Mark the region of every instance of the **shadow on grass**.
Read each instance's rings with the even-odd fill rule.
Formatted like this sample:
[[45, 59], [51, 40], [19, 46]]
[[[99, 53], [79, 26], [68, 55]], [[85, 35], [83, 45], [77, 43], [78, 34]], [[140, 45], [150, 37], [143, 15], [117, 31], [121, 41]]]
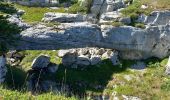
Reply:
[[[66, 84], [68, 85], [70, 90], [69, 92], [73, 95], [81, 97], [85, 97], [88, 93], [100, 94], [104, 93], [103, 92], [110, 80], [113, 80], [113, 75], [117, 73], [121, 73], [125, 71], [129, 67], [133, 64], [135, 63], [135, 61], [127, 60], [121, 60], [121, 64], [117, 66], [113, 66], [111, 61], [107, 60], [103, 60], [101, 64], [92, 66], [90, 66], [82, 70], [83, 69], [73, 69], [64, 67], [63, 65], [59, 65], [59, 67], [58, 71], [54, 74], [50, 74], [45, 77], [42, 77], [45, 79], [54, 81], [61, 84]], [[27, 75], [26, 72], [19, 67], [10, 67], [8, 64], [8, 72], [6, 77], [5, 86], [9, 89], [19, 90], [23, 90], [23, 88], [25, 84], [25, 80]], [[155, 62], [160, 60], [155, 58], [154, 60], [152, 59], [146, 60], [146, 64], [150, 62]], [[12, 80], [13, 78], [14, 80], [14, 81]], [[11, 73], [12, 70], [12, 75]]]
[[18, 67], [7, 65], [7, 68], [8, 72], [7, 72], [5, 81], [4, 86], [9, 89], [16, 90], [20, 90], [18, 91], [24, 90], [22, 89], [26, 87], [24, 86], [25, 84], [25, 80], [27, 75], [26, 72], [19, 67]]

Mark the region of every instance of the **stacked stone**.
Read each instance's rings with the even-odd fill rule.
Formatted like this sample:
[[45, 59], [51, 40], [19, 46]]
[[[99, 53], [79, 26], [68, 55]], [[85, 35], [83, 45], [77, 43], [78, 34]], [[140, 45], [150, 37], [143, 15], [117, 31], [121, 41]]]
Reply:
[[119, 64], [118, 56], [118, 52], [114, 50], [101, 48], [79, 48], [77, 49], [61, 50], [58, 51], [58, 56], [62, 58], [62, 64], [67, 67], [76, 68], [82, 68], [86, 67], [90, 65], [95, 65], [101, 63], [103, 59], [110, 59], [112, 61], [113, 65], [115, 65]]

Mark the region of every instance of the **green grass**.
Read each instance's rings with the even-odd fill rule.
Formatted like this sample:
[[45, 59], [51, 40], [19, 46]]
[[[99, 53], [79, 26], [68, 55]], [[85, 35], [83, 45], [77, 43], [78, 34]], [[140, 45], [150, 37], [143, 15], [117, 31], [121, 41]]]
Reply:
[[2, 87], [0, 87], [0, 100], [79, 100], [74, 97], [65, 97], [64, 95], [60, 94], [56, 94], [49, 92], [51, 93], [47, 93], [41, 94], [37, 96], [32, 95], [28, 92], [23, 92], [15, 90], [9, 90], [5, 89]]
[[47, 7], [33, 7], [23, 6], [16, 4], [15, 5], [16, 8], [24, 10], [26, 12], [22, 17], [23, 20], [30, 23], [40, 22], [42, 18], [43, 18], [45, 13], [50, 12], [57, 12], [64, 13], [65, 11], [65, 9], [61, 7], [61, 8], [55, 10], [51, 9], [50, 9]]
[[[169, 89], [170, 87], [170, 77], [165, 75], [164, 73], [166, 64], [168, 59], [166, 58], [162, 60], [160, 59], [154, 58], [150, 58], [152, 59], [145, 60], [143, 61], [147, 64], [147, 68], [143, 71], [139, 71], [130, 69], [130, 66], [135, 63], [136, 63], [136, 61], [126, 60], [121, 60], [121, 65], [117, 66], [113, 66], [111, 62], [107, 60], [104, 60], [101, 64], [94, 66], [90, 66], [83, 70], [79, 69], [75, 69], [65, 68], [64, 66], [60, 65], [58, 70], [55, 74], [49, 75], [46, 76], [46, 78], [50, 79], [59, 83], [63, 83], [70, 84], [73, 89], [71, 92], [76, 96], [79, 95], [91, 94], [96, 95], [104, 94], [107, 95], [112, 95], [112, 93], [116, 91], [117, 92], [117, 96], [121, 98], [122, 95], [135, 96], [140, 97], [140, 98], [145, 100], [156, 99], [160, 100], [161, 99], [166, 100], [170, 99], [169, 97], [170, 93]], [[20, 90], [22, 90], [23, 84], [25, 80], [26, 74], [25, 69], [29, 69], [34, 58], [41, 54], [47, 54], [51, 56], [51, 61], [55, 63], [60, 64], [62, 60], [56, 57], [57, 53], [57, 51], [46, 51], [42, 50], [44, 51], [22, 51], [21, 53], [27, 54], [26, 55], [26, 56], [21, 63], [21, 67], [17, 67], [12, 68], [12, 71], [14, 75], [15, 83], [15, 87]], [[11, 84], [12, 82], [10, 74], [10, 70], [9, 72], [5, 83], [7, 88], [12, 88]], [[125, 75], [129, 75], [132, 79], [129, 81], [124, 78]], [[50, 96], [48, 92], [47, 94], [44, 94], [44, 96]], [[25, 96], [23, 95], [28, 95], [27, 92], [21, 95]], [[96, 88], [96, 86], [100, 86], [103, 88]], [[116, 85], [117, 87], [115, 88], [112, 87]], [[84, 85], [79, 85], [79, 83], [83, 84]], [[20, 77], [19, 79], [17, 78]]]
[[29, 70], [27, 69], [31, 68], [32, 60], [33, 62], [34, 58], [38, 57], [37, 56], [42, 54], [43, 55], [47, 55], [51, 57], [51, 62], [59, 64], [61, 61], [62, 60], [58, 58], [57, 60], [57, 51], [45, 50], [34, 50], [36, 51], [32, 50], [28, 50], [21, 52], [21, 53], [25, 55], [25, 57], [22, 61], [20, 65], [20, 67], [21, 65], [24, 70]]

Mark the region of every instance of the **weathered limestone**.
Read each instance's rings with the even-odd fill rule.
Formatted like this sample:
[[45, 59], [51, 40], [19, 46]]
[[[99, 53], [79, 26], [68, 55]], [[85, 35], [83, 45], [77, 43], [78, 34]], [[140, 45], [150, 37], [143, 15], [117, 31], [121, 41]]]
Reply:
[[120, 21], [119, 20], [121, 17], [121, 13], [117, 11], [112, 11], [114, 12], [108, 12], [101, 14], [101, 16], [99, 22], [100, 24], [103, 23], [116, 21]]
[[64, 50], [59, 50], [58, 52], [58, 56], [62, 58], [62, 64], [67, 67], [76, 68], [83, 68], [90, 65], [94, 65], [98, 64], [102, 62], [102, 60], [106, 59], [110, 59], [110, 61], [111, 61], [113, 65], [117, 65], [119, 64], [118, 53], [117, 51], [109, 49], [99, 48], [87, 48], [89, 47], [85, 48], [72, 49]]
[[169, 57], [166, 67], [166, 69], [165, 74], [170, 75], [170, 57]]
[[93, 3], [91, 7], [91, 13], [95, 14], [97, 17], [97, 15], [101, 15], [102, 13], [111, 12], [121, 8], [125, 7], [124, 0], [93, 0]]
[[166, 10], [164, 11], [154, 11], [148, 16], [143, 15], [139, 16], [138, 21], [138, 22], [142, 22], [149, 25], [165, 25], [169, 23], [170, 19], [170, 11]]
[[[100, 28], [97, 24], [93, 24], [86, 22], [62, 23], [56, 27], [47, 27], [46, 25], [40, 24], [31, 27], [21, 32], [20, 37], [21, 35], [21, 40], [19, 41], [18, 46], [12, 48], [10, 49], [26, 50], [28, 49], [31, 50], [53, 49], [51, 50], [58, 49], [69, 49], [73, 48], [94, 47], [105, 48], [118, 50], [121, 57], [128, 59], [142, 59], [147, 58], [152, 56], [162, 58], [168, 55], [169, 55], [170, 51], [169, 52], [170, 46], [170, 26], [169, 19], [168, 21], [169, 16], [166, 16], [170, 13], [160, 11], [160, 14], [164, 13], [162, 14], [162, 18], [158, 18], [156, 22], [158, 23], [161, 22], [159, 26], [159, 24], [148, 25], [147, 24], [145, 29], [137, 28], [130, 26], [126, 26], [114, 27], [110, 25], [101, 25], [101, 27]], [[151, 17], [152, 16], [145, 17], [145, 16], [141, 19], [143, 19]], [[166, 20], [166, 22], [164, 22], [164, 21], [164, 16]], [[166, 25], [161, 25], [164, 24]]]
[[50, 63], [50, 57], [42, 55], [41, 55], [36, 58], [34, 60], [32, 64], [32, 69], [42, 69], [46, 67], [48, 67], [48, 66]]
[[[21, 20], [21, 17], [20, 19], [18, 15], [11, 15], [7, 20], [12, 23], [18, 25], [20, 28], [25, 29], [31, 27], [29, 24], [25, 23]], [[21, 13], [21, 12], [20, 11], [20, 13]]]
[[69, 22], [81, 22], [85, 21], [86, 17], [85, 15], [77, 14], [62, 13], [54, 13], [50, 12], [45, 14], [43, 19], [42, 20], [42, 21], [47, 22], [59, 22], [63, 23], [66, 22], [64, 23]]

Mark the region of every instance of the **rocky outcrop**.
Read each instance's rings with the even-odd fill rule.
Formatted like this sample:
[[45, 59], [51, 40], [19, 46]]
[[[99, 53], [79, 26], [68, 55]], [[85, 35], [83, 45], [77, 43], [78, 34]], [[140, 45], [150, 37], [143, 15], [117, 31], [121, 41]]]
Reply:
[[106, 59], [110, 59], [110, 61], [111, 61], [113, 65], [117, 65], [119, 64], [118, 53], [117, 51], [109, 49], [99, 48], [80, 48], [76, 49], [62, 50], [60, 50], [58, 52], [58, 56], [62, 58], [62, 64], [67, 67], [76, 68], [82, 68], [86, 67], [90, 65], [94, 65], [98, 64], [102, 62], [102, 60]]
[[[121, 53], [119, 53], [122, 58], [131, 59], [142, 59], [147, 58], [152, 56], [162, 58], [170, 54], [170, 24], [168, 20], [169, 16], [164, 16], [164, 17], [160, 18], [159, 17], [157, 22], [164, 22], [164, 18], [168, 21], [163, 25], [159, 25], [155, 24], [151, 25], [147, 24], [145, 29], [137, 28], [130, 26], [124, 26], [114, 27], [110, 25], [101, 25], [101, 27], [96, 24], [92, 24], [87, 22], [63, 23], [62, 23], [56, 27], [47, 27], [46, 25], [40, 24], [37, 25], [29, 28], [21, 32], [21, 39], [18, 44], [19, 45], [13, 49], [24, 50], [30, 49], [29, 50], [53, 49], [51, 50], [58, 49], [82, 48], [87, 47], [97, 47], [102, 48], [115, 49], [119, 51]], [[163, 15], [167, 15], [169, 14], [165, 14]], [[162, 12], [161, 10], [160, 13]]]
[[152, 12], [148, 17], [147, 15], [145, 22], [146, 24], [157, 25], [164, 25], [169, 24], [170, 18], [170, 11], [156, 11]]
[[101, 15], [102, 13], [115, 11], [115, 10], [125, 7], [124, 0], [93, 0], [93, 2], [91, 8], [91, 13], [97, 16], [97, 15]]
[[1, 55], [0, 58], [0, 84], [4, 82], [6, 73], [7, 73], [7, 69], [5, 65], [6, 65], [6, 60], [4, 55]]
[[42, 21], [47, 22], [58, 22], [65, 23], [68, 22], [66, 23], [71, 22], [81, 22], [85, 21], [86, 17], [85, 15], [77, 14], [62, 13], [54, 13], [50, 12], [45, 14], [43, 19], [42, 20]]

